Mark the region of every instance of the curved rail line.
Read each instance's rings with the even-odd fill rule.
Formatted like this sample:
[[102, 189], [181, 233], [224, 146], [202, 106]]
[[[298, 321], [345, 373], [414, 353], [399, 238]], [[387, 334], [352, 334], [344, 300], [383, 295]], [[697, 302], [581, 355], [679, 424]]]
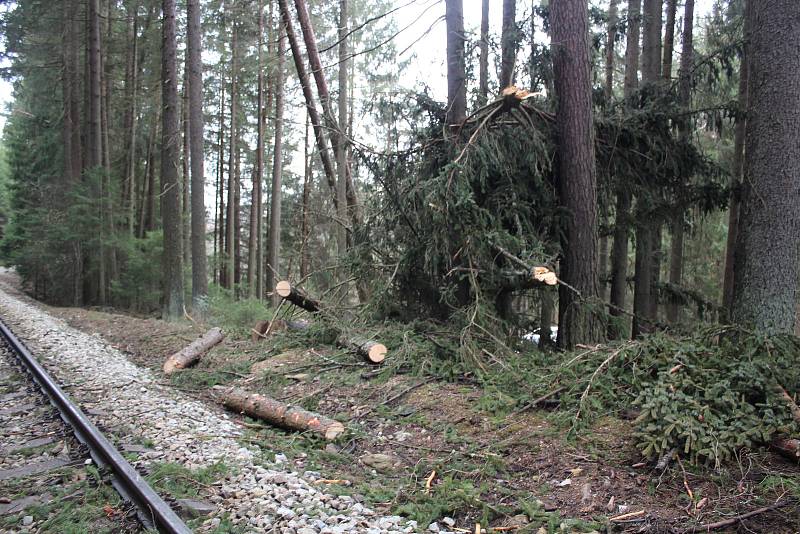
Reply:
[[72, 403], [59, 386], [35, 358], [5, 324], [0, 319], [0, 332], [37, 383], [60, 413], [65, 422], [71, 426], [77, 439], [88, 447], [93, 460], [101, 467], [106, 466], [113, 472], [112, 484], [123, 498], [133, 503], [137, 508], [140, 518], [146, 527], [155, 528], [161, 532], [172, 534], [188, 534], [192, 532], [161, 497], [154, 491], [140, 475], [114, 447], [77, 406]]

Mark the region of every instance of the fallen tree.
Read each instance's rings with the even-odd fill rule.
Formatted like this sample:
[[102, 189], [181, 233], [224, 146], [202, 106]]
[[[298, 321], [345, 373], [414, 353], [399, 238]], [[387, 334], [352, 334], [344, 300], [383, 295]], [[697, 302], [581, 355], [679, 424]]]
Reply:
[[224, 406], [232, 410], [269, 423], [275, 426], [290, 430], [309, 431], [322, 436], [328, 440], [333, 440], [346, 430], [342, 423], [296, 406], [290, 405], [264, 395], [253, 393], [237, 388], [227, 388], [223, 386], [214, 386], [214, 390]]
[[224, 336], [220, 328], [213, 328], [202, 336], [183, 349], [171, 355], [165, 362], [163, 366], [164, 373], [168, 375], [177, 370], [192, 366], [201, 358], [201, 356], [224, 339]]
[[385, 358], [388, 351], [387, 347], [380, 343], [364, 338], [341, 334], [337, 339], [337, 344], [341, 347], [354, 352], [364, 358], [367, 362], [375, 364], [381, 363]]
[[287, 280], [284, 280], [277, 283], [275, 289], [276, 293], [285, 300], [303, 309], [312, 313], [319, 312], [322, 308], [319, 302], [308, 296], [300, 289], [294, 286]]

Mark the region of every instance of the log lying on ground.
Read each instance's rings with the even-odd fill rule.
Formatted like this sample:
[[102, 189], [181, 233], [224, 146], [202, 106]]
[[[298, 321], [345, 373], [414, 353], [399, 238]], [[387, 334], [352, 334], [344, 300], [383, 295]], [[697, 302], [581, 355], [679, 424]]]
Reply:
[[163, 366], [164, 373], [168, 375], [179, 369], [183, 369], [192, 365], [198, 361], [203, 354], [222, 341], [224, 337], [221, 328], [213, 328], [202, 336], [180, 351], [170, 356], [165, 362]]
[[355, 352], [364, 358], [370, 363], [377, 364], [382, 362], [385, 358], [388, 351], [387, 347], [380, 343], [364, 338], [349, 336], [342, 334], [337, 339], [337, 344], [341, 347]]
[[251, 331], [251, 341], [258, 341], [266, 337], [275, 333], [288, 330], [293, 331], [298, 331], [307, 329], [311, 324], [307, 321], [288, 321], [280, 319], [277, 319], [273, 321], [268, 321], [264, 320], [258, 321]]
[[275, 290], [276, 293], [285, 300], [301, 308], [313, 313], [320, 311], [321, 307], [320, 303], [308, 296], [300, 289], [291, 285], [289, 281], [284, 280], [277, 283]]
[[772, 450], [793, 461], [800, 462], [800, 439], [796, 439], [783, 437], [774, 438], [769, 445]]
[[263, 395], [248, 392], [238, 388], [227, 388], [223, 386], [214, 386], [214, 389], [224, 406], [230, 409], [267, 422], [275, 426], [291, 430], [310, 431], [323, 436], [325, 439], [332, 440], [344, 432], [345, 428], [342, 423], [292, 405], [287, 404]]

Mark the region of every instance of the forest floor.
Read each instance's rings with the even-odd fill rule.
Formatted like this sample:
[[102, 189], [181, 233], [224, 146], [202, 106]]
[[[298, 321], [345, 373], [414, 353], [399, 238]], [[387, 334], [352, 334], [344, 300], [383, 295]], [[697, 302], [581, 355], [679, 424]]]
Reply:
[[[381, 513], [407, 515], [424, 528], [475, 532], [475, 522], [505, 532], [580, 531], [685, 532], [695, 527], [729, 519], [787, 498], [800, 498], [800, 467], [764, 451], [742, 451], [736, 460], [715, 471], [674, 462], [662, 471], [644, 463], [632, 440], [632, 420], [604, 416], [571, 440], [556, 408], [507, 413], [497, 408], [496, 392], [487, 392], [468, 380], [454, 381], [403, 375], [378, 378], [370, 368], [330, 345], [278, 351], [272, 339], [257, 342], [229, 337], [204, 357], [198, 366], [173, 375], [170, 385], [193, 397], [214, 403], [210, 385], [238, 385], [342, 420], [349, 431], [332, 444], [306, 434], [285, 432], [244, 417], [239, 421], [247, 430], [244, 440], [282, 453], [300, 469], [319, 471], [329, 492], [353, 495]], [[160, 372], [165, 357], [188, 344], [206, 329], [191, 322], [171, 323], [96, 310], [44, 307], [76, 328], [100, 336], [137, 364]], [[716, 531], [789, 533], [800, 532], [800, 511], [794, 503], [752, 517]]]

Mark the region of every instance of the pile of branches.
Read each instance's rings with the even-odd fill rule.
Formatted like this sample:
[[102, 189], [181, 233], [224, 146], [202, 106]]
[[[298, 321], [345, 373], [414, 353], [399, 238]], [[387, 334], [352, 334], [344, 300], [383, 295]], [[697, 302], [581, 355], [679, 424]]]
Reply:
[[[380, 207], [368, 222], [373, 246], [382, 256], [391, 273], [391, 285], [384, 294], [388, 314], [404, 320], [420, 317], [452, 319], [455, 313], [474, 318], [470, 321], [494, 320], [509, 322], [508, 301], [517, 292], [531, 288], [514, 275], [515, 265], [498, 250], [506, 250], [527, 264], [555, 269], [560, 249], [563, 214], [557, 198], [555, 115], [546, 109], [547, 102], [522, 90], [508, 89], [501, 97], [468, 117], [456, 131], [444, 126], [445, 107], [422, 94], [418, 95], [409, 112], [409, 123], [427, 121], [427, 127], [414, 131], [415, 141], [408, 150], [389, 154], [360, 153], [361, 159], [382, 186]], [[704, 210], [724, 203], [727, 196], [718, 168], [691, 143], [681, 139], [673, 131], [680, 109], [642, 96], [641, 105], [631, 112], [630, 105], [613, 107], [595, 116], [596, 164], [601, 190], [612, 191], [624, 186], [634, 193], [643, 218], [659, 210], [667, 212], [677, 206], [702, 205]], [[477, 314], [464, 313], [477, 307]]]

